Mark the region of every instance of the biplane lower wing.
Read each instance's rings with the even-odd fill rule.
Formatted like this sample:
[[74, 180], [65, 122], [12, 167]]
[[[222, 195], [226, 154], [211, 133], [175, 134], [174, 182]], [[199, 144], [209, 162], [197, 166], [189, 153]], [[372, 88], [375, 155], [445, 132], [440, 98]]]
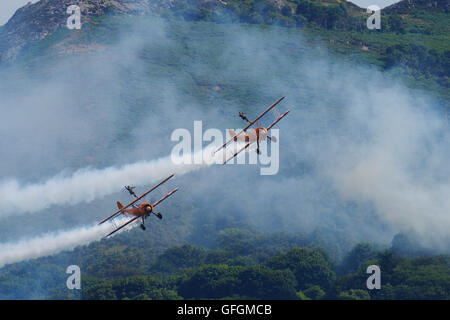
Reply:
[[224, 165], [230, 161], [230, 160], [234, 158], [241, 152], [246, 149], [253, 143], [255, 142], [250, 142], [248, 143], [242, 148], [238, 151], [232, 156], [226, 160], [223, 164]]
[[154, 190], [174, 176], [174, 174], [173, 174], [168, 177], [150, 189], [140, 196], [138, 197], [133, 201], [128, 204], [122, 208], [121, 208], [109, 216], [98, 223], [99, 225], [113, 218], [119, 214], [122, 210], [127, 209], [127, 208], [146, 196], [148, 194]]
[[113, 231], [104, 237], [106, 238], [111, 235], [115, 233], [131, 223], [136, 220], [142, 217], [138, 216], [137, 216], [131, 219], [127, 222], [121, 226], [117, 228]]

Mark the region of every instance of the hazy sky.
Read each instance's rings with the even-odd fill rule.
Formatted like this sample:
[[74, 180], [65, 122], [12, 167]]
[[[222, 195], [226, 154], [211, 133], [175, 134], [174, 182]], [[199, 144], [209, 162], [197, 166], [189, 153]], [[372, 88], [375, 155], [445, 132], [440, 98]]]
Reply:
[[[16, 10], [24, 5], [29, 2], [33, 2], [34, 3], [39, 1], [37, 0], [0, 0], [0, 25], [4, 25], [12, 16]], [[354, 0], [350, 1], [364, 8], [370, 5], [377, 5], [382, 8], [391, 4], [398, 2], [398, 0]]]
[[12, 16], [17, 9], [23, 6], [29, 2], [33, 2], [34, 3], [39, 1], [37, 0], [1, 0], [0, 3], [0, 25], [4, 25]]
[[349, 2], [351, 2], [363, 8], [366, 8], [371, 5], [376, 5], [380, 7], [381, 8], [383, 8], [392, 4], [399, 2], [399, 0], [353, 0]]

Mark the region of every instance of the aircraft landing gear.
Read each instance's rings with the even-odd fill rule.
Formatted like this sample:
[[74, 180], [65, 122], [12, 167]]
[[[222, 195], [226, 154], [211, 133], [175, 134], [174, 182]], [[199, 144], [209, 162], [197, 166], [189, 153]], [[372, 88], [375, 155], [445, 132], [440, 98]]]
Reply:
[[141, 228], [141, 229], [145, 231], [146, 229], [145, 225], [144, 224], [145, 220], [144, 222], [145, 218], [144, 215], [142, 218], [142, 222], [140, 226]]
[[163, 217], [162, 214], [158, 212], [159, 213], [155, 213], [156, 216], [160, 219], [164, 218]]

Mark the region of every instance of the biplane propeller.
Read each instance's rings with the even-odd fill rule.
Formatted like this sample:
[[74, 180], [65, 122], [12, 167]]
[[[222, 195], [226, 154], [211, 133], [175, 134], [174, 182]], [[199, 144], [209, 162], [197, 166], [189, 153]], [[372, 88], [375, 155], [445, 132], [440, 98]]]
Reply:
[[122, 214], [125, 215], [131, 216], [132, 218], [124, 224], [119, 227], [115, 228], [112, 232], [105, 236], [105, 238], [115, 233], [136, 220], [142, 218], [141, 229], [145, 230], [145, 219], [149, 217], [152, 213], [153, 214], [160, 219], [162, 219], [162, 215], [158, 212], [154, 212], [155, 207], [179, 190], [176, 188], [171, 191], [155, 203], [145, 202], [139, 203], [139, 201], [153, 191], [166, 182], [174, 176], [174, 173], [168, 177], [139, 196], [135, 195], [133, 191], [134, 187], [126, 186], [125, 189], [129, 191], [131, 195], [135, 197], [136, 199], [124, 206], [119, 202], [117, 202], [118, 210], [106, 218], [99, 222], [99, 225], [107, 221], [112, 220]]
[[[277, 142], [275, 137], [271, 137], [269, 134], [269, 130], [274, 126], [290, 112], [290, 110], [288, 110], [281, 115], [278, 115], [275, 121], [274, 121], [267, 127], [259, 126], [259, 122], [269, 111], [274, 110], [275, 106], [285, 98], [285, 96], [280, 98], [265, 110], [255, 119], [251, 121], [247, 118], [243, 112], [239, 112], [239, 117], [249, 124], [236, 134], [234, 131], [230, 130], [229, 131], [231, 138], [227, 141], [219, 148], [214, 152], [214, 154], [221, 150], [225, 148], [232, 142], [246, 142], [245, 146], [236, 152], [223, 163], [224, 165], [239, 154], [241, 152], [249, 148], [252, 144], [256, 142], [257, 146], [256, 152], [260, 154], [259, 146], [259, 142], [262, 140], [268, 139], [274, 142]], [[256, 124], [258, 126], [255, 128], [250, 128]]]

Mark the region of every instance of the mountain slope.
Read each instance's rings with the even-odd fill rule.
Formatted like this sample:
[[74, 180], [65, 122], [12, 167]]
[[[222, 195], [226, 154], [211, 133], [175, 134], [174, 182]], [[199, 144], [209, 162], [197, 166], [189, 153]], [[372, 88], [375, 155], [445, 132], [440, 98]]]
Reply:
[[399, 2], [391, 5], [383, 9], [384, 12], [391, 14], [393, 13], [402, 14], [410, 12], [411, 10], [420, 9], [432, 10], [437, 12], [448, 13], [450, 9], [450, 0], [403, 0]]
[[170, 0], [159, 0], [150, 5], [148, 1], [144, 0], [42, 0], [34, 4], [29, 3], [16, 11], [14, 15], [0, 31], [0, 62], [14, 60], [17, 56], [27, 44], [45, 39], [59, 29], [66, 26], [68, 15], [65, 10], [71, 5], [77, 5], [81, 8], [82, 23], [89, 23], [92, 17], [113, 13], [118, 14], [143, 14], [150, 11], [155, 7], [163, 8], [170, 5]]
[[[404, 0], [382, 10], [381, 21], [381, 30], [369, 30], [366, 26], [367, 14], [364, 10], [349, 2], [338, 0], [230, 0], [226, 1], [210, 0], [43, 0], [35, 4], [29, 4], [18, 10], [6, 25], [0, 29], [0, 64], [8, 64], [20, 57], [27, 59], [38, 57], [43, 52], [31, 49], [37, 47], [62, 54], [69, 54], [81, 51], [105, 49], [97, 44], [113, 37], [119, 32], [112, 24], [105, 23], [103, 18], [114, 15], [119, 16], [160, 15], [168, 19], [191, 21], [211, 21], [217, 23], [243, 23], [269, 25], [304, 29], [303, 34], [314, 41], [319, 40], [333, 52], [352, 59], [356, 56], [360, 59], [385, 69], [401, 67], [417, 86], [434, 90], [447, 98], [450, 85], [450, 16], [448, 12], [449, 0]], [[68, 15], [64, 12], [70, 4], [78, 4], [81, 9], [83, 26], [81, 31], [70, 31], [65, 27]]]

